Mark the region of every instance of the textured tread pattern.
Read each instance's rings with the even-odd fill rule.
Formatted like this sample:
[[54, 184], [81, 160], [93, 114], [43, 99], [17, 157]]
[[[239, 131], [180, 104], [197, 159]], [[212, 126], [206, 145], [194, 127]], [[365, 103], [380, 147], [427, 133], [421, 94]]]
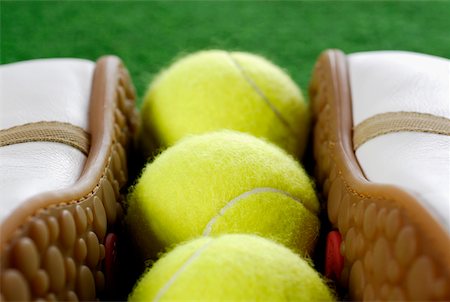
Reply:
[[0, 301], [36, 300], [59, 301], [63, 300], [74, 301], [96, 300], [104, 292], [108, 282], [103, 261], [105, 257], [105, 236], [121, 221], [123, 194], [119, 191], [127, 183], [127, 165], [126, 150], [136, 126], [136, 120], [134, 105], [135, 94], [126, 68], [119, 66], [117, 88], [114, 103], [114, 129], [109, 151], [108, 159], [101, 177], [97, 184], [89, 194], [78, 199], [40, 209], [14, 232], [1, 251], [0, 292]]
[[[330, 61], [339, 59], [334, 50], [321, 56], [316, 66], [310, 88], [310, 93], [314, 117], [314, 155], [316, 163], [315, 174], [327, 203], [328, 216], [333, 226], [339, 229], [343, 239], [340, 249], [345, 259], [345, 265], [339, 281], [344, 287], [348, 287], [352, 299], [369, 301], [376, 300], [450, 300], [449, 238], [424, 231], [424, 225], [419, 223], [408, 207], [408, 202], [417, 203], [412, 198], [405, 203], [400, 201], [402, 195], [389, 194], [393, 189], [379, 186], [375, 189], [364, 190], [365, 184], [361, 185], [365, 180], [360, 171], [355, 158], [351, 158], [342, 148], [342, 144], [348, 144], [348, 150], [352, 149], [350, 140], [351, 134], [351, 112], [347, 112], [350, 117], [343, 121], [345, 105], [339, 102], [336, 96], [346, 80], [339, 82], [339, 78], [347, 74], [340, 74], [336, 62]], [[348, 128], [348, 134], [341, 130]]]

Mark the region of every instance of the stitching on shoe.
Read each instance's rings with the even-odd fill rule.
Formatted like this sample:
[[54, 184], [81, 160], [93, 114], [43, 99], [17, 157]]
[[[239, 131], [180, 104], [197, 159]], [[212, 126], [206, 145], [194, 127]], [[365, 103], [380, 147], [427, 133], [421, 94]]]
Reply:
[[366, 142], [376, 137], [386, 134], [400, 132], [414, 132], [429, 133], [443, 135], [450, 135], [450, 119], [444, 117], [426, 113], [401, 111], [399, 112], [388, 112], [375, 115], [365, 120], [353, 127], [353, 150], [357, 149]]
[[[338, 163], [337, 156], [335, 152], [333, 152], [332, 148], [335, 148], [336, 143], [329, 138], [328, 140], [327, 148], [330, 156], [334, 162], [337, 170], [337, 174], [340, 179], [344, 185], [347, 191], [353, 195], [360, 198], [375, 199], [380, 199], [388, 202], [391, 200], [384, 197], [377, 197], [370, 195], [364, 194], [357, 191], [347, 182], [343, 174], [342, 170], [337, 163]], [[326, 97], [329, 88], [327, 83], [325, 74], [323, 68], [319, 68], [319, 74], [320, 82], [323, 83], [323, 97]], [[329, 123], [326, 123], [327, 131], [329, 134], [331, 130], [329, 125], [330, 123], [330, 115], [329, 117], [330, 112], [326, 113], [327, 112], [321, 112], [325, 109], [325, 104], [320, 113], [318, 114], [326, 114], [326, 119]]]
[[54, 142], [68, 145], [77, 149], [87, 156], [90, 148], [90, 134], [80, 127], [68, 123], [56, 121], [41, 121], [37, 122], [33, 122], [20, 125], [5, 129], [0, 130], [0, 147], [29, 142]]

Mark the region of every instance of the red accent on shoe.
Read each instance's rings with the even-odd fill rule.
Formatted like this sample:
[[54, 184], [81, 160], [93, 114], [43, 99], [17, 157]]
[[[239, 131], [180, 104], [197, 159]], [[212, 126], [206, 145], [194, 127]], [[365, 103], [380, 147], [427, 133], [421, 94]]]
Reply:
[[340, 278], [342, 271], [344, 267], [344, 258], [340, 252], [340, 247], [342, 240], [341, 234], [337, 231], [331, 231], [327, 236], [326, 250], [325, 269], [325, 275], [327, 278], [336, 280]]
[[116, 276], [115, 276], [117, 268], [117, 237], [114, 233], [110, 233], [106, 236], [105, 243], [105, 274], [106, 288], [113, 289], [115, 285]]

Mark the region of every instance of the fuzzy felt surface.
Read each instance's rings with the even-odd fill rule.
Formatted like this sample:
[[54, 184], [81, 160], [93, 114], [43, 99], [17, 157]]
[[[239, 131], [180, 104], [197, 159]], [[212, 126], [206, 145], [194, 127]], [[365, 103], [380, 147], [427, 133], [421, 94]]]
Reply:
[[319, 275], [306, 261], [283, 246], [257, 236], [236, 234], [220, 236], [216, 238], [206, 237], [197, 239], [180, 245], [157, 261], [151, 269], [143, 275], [129, 297], [129, 301], [171, 301], [175, 300], [216, 301], [333, 301], [333, 296], [329, 289]]
[[252, 134], [258, 137], [264, 137], [285, 149], [292, 154], [301, 157], [305, 148], [309, 125], [309, 109], [300, 90], [290, 77], [280, 68], [263, 57], [243, 52], [230, 52], [218, 50], [210, 50], [191, 54], [181, 59], [162, 72], [154, 81], [144, 99], [141, 116], [144, 129], [141, 139], [146, 140], [150, 131], [154, 132], [163, 145], [171, 145], [188, 134], [196, 134], [223, 129], [230, 129]]
[[213, 236], [224, 233], [251, 233], [265, 236], [284, 244], [300, 254], [306, 255], [313, 249], [320, 225], [318, 218], [319, 205], [312, 182], [298, 162], [284, 151], [272, 144], [249, 135], [232, 131], [219, 132], [187, 137], [157, 156], [153, 162], [147, 165], [128, 199], [128, 212], [126, 220], [140, 250], [146, 259], [180, 242], [205, 234]]

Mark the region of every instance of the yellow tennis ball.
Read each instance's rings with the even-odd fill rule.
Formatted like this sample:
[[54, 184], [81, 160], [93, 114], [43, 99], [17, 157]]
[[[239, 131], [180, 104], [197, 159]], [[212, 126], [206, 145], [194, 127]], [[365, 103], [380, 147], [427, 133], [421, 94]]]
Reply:
[[126, 218], [139, 249], [146, 258], [153, 257], [159, 252], [175, 244], [202, 235], [206, 236], [227, 233], [250, 233], [262, 235], [284, 244], [303, 256], [313, 250], [320, 225], [317, 215], [319, 211], [319, 204], [311, 181], [298, 162], [277, 146], [247, 134], [225, 130], [219, 132], [187, 137], [162, 153], [151, 163], [147, 165], [128, 199], [128, 213]]
[[285, 247], [274, 242], [257, 236], [247, 235], [224, 235], [216, 238], [206, 237], [197, 239], [180, 245], [156, 262], [152, 268], [143, 275], [129, 296], [129, 301], [168, 301], [179, 300], [202, 301], [334, 301], [333, 294], [319, 275], [306, 261]]
[[305, 147], [310, 120], [308, 107], [299, 88], [285, 72], [263, 57], [248, 53], [211, 50], [191, 54], [179, 60], [158, 76], [150, 87], [145, 97], [141, 113], [143, 129], [141, 137], [144, 145], [151, 136], [156, 136], [164, 146], [172, 145], [187, 134], [197, 134], [222, 129], [230, 129], [249, 133], [258, 137], [264, 137], [283, 148], [295, 156], [302, 156]]

